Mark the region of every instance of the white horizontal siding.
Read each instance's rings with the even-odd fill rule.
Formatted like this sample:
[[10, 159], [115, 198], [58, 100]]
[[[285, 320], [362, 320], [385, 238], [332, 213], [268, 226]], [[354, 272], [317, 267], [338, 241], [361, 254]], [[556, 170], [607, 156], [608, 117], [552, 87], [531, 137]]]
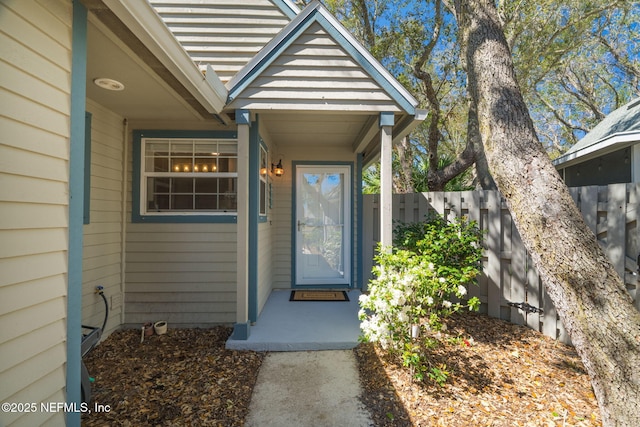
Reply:
[[193, 0], [152, 0], [151, 3], [178, 40], [196, 63], [204, 71], [207, 65], [211, 65], [222, 81], [226, 82], [234, 75], [267, 43], [285, 26], [289, 23], [289, 19], [270, 0], [205, 0], [197, 2]]
[[[45, 2], [1, 0], [0, 5], [0, 180], [0, 239], [3, 243], [0, 252], [0, 342], [0, 398], [4, 402], [19, 402], [64, 401], [66, 350], [66, 318], [68, 213], [68, 181], [71, 45], [71, 2], [50, 0]], [[38, 413], [0, 413], [0, 425], [20, 425], [65, 424], [64, 413]]]
[[254, 80], [236, 98], [229, 106], [235, 108], [295, 110], [344, 111], [400, 111], [399, 107], [386, 92], [318, 23], [314, 23], [283, 52]]
[[216, 324], [229, 324], [235, 322], [236, 300], [236, 241], [235, 224], [142, 224], [136, 223], [127, 225], [127, 238], [125, 322], [129, 326], [135, 326], [150, 321], [166, 320], [170, 327], [204, 326]]
[[95, 291], [97, 286], [103, 286], [109, 307], [109, 318], [103, 335], [103, 339], [122, 324], [123, 281], [122, 276], [122, 243], [123, 223], [122, 219], [123, 199], [123, 163], [124, 159], [123, 118], [88, 99], [87, 110], [92, 114], [91, 123], [91, 141], [90, 190], [90, 223], [84, 226], [83, 249], [82, 325], [102, 326], [105, 313], [104, 301]]

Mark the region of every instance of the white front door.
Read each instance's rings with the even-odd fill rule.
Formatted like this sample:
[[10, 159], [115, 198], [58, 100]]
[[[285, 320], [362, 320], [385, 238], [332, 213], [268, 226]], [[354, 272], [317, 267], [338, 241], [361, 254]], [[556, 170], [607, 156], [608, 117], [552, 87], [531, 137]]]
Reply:
[[297, 165], [296, 170], [295, 225], [295, 286], [349, 286], [351, 277], [351, 170], [349, 166], [336, 165], [318, 166]]

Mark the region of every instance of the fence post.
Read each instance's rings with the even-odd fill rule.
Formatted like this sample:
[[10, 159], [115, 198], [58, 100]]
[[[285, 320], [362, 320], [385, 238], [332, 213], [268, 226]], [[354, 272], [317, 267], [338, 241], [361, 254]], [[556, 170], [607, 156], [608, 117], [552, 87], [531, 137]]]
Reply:
[[487, 259], [488, 257], [486, 274], [488, 279], [488, 313], [490, 317], [501, 318], [501, 307], [502, 299], [500, 269], [501, 271], [500, 243], [501, 245], [501, 205], [500, 196], [497, 191], [485, 191], [486, 196], [488, 231], [486, 249]]

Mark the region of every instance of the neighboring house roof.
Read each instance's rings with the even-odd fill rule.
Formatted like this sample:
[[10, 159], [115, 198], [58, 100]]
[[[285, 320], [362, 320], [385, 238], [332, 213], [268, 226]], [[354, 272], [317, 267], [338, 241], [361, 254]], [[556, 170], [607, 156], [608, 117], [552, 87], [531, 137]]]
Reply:
[[228, 108], [261, 108], [358, 111], [395, 111], [415, 115], [418, 102], [342, 25], [320, 2], [314, 1], [299, 14], [238, 73], [226, 85], [229, 91]]
[[559, 166], [568, 166], [574, 163], [578, 163], [601, 154], [603, 154], [633, 143], [640, 141], [640, 97], [608, 114], [605, 118], [566, 153], [553, 161], [554, 165]]
[[226, 82], [242, 68], [300, 12], [299, 8], [290, 0], [198, 0], [150, 0], [153, 7], [192, 59], [204, 73], [209, 65], [224, 83]]

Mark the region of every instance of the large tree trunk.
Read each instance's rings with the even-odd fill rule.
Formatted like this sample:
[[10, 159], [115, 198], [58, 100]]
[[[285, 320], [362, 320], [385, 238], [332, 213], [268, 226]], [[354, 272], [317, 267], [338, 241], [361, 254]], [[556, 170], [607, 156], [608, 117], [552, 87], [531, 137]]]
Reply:
[[484, 190], [496, 190], [497, 188], [489, 170], [480, 133], [477, 112], [477, 107], [474, 101], [472, 99], [469, 103], [467, 134], [468, 141], [470, 141], [474, 149], [476, 176], [477, 186]]
[[470, 92], [478, 107], [479, 126], [491, 174], [504, 197], [523, 241], [529, 251], [571, 339], [589, 374], [601, 412], [604, 426], [640, 426], [640, 313], [635, 309], [623, 283], [583, 220], [565, 185], [555, 170], [537, 137], [514, 74], [510, 52], [497, 16], [494, 0], [455, 0], [458, 22], [466, 48]]

